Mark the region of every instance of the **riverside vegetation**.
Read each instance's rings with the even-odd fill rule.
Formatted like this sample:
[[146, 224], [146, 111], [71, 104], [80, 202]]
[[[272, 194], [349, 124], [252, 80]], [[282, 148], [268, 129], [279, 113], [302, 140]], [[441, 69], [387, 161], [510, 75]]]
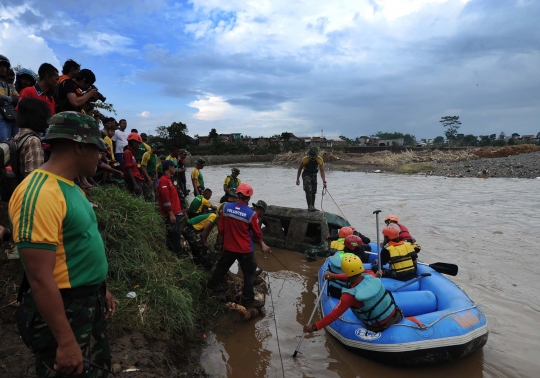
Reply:
[[[113, 367], [118, 371], [128, 368], [141, 368], [137, 377], [159, 377], [179, 374], [190, 375], [201, 375], [198, 363], [198, 350], [203, 340], [203, 330], [225, 306], [207, 296], [205, 290], [208, 273], [197, 266], [188, 258], [178, 258], [167, 249], [165, 231], [157, 205], [132, 196], [120, 188], [109, 186], [95, 188], [88, 197], [95, 210], [99, 229], [105, 245], [109, 265], [108, 288], [117, 300], [116, 315], [107, 323], [113, 358]], [[16, 295], [22, 275], [22, 267], [19, 260], [7, 260], [3, 253], [0, 262], [0, 288], [7, 295], [0, 298], [0, 336], [3, 341], [0, 351], [0, 376], [21, 377], [33, 377], [33, 356], [19, 338], [13, 318], [16, 307]], [[2, 218], [6, 216], [7, 204], [2, 204]], [[126, 297], [127, 292], [136, 292], [136, 297], [131, 299]]]

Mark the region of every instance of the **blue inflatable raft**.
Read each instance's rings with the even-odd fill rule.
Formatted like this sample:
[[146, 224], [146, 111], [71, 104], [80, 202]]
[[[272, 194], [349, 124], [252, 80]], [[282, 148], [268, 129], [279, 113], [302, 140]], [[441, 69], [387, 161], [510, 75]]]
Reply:
[[[347, 348], [369, 359], [392, 365], [407, 366], [424, 365], [456, 360], [465, 356], [484, 346], [488, 338], [487, 319], [482, 311], [455, 283], [426, 265], [418, 264], [417, 275], [430, 272], [431, 276], [425, 277], [398, 291], [394, 290], [408, 283], [388, 278], [381, 278], [386, 289], [391, 291], [398, 306], [403, 310], [404, 318], [398, 323], [379, 333], [368, 331], [349, 309], [337, 320], [325, 329]], [[320, 302], [322, 316], [328, 315], [338, 303], [338, 299], [331, 297], [325, 289]], [[319, 290], [322, 290], [325, 280], [323, 276], [328, 270], [329, 262], [328, 258], [319, 270]], [[364, 268], [371, 269], [371, 263], [366, 263]], [[375, 244], [371, 250], [376, 250]]]

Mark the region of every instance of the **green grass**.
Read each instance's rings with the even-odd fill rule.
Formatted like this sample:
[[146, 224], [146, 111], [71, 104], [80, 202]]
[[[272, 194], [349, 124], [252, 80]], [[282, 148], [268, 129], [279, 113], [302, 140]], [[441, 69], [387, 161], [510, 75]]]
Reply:
[[408, 163], [396, 168], [395, 171], [396, 173], [409, 174], [414, 174], [422, 172], [428, 172], [434, 170], [435, 168], [431, 163], [423, 162], [421, 163]]
[[[104, 241], [109, 265], [108, 288], [117, 300], [117, 310], [109, 325], [110, 332], [114, 335], [122, 334], [122, 329], [138, 330], [151, 337], [165, 339], [190, 339], [197, 328], [202, 327], [218, 310], [218, 305], [207, 299], [204, 291], [208, 273], [200, 269], [188, 259], [179, 259], [167, 249], [165, 228], [155, 203], [149, 203], [134, 197], [117, 187], [102, 187], [94, 190], [89, 200], [99, 206], [95, 209], [99, 228]], [[138, 296], [134, 299], [126, 299], [126, 294], [133, 290]], [[140, 313], [140, 308], [144, 308], [144, 313]]]

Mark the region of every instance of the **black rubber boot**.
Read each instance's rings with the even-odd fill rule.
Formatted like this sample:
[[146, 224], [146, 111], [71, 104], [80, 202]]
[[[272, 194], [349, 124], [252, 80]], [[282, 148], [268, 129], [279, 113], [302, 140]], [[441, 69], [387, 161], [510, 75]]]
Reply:
[[306, 193], [306, 199], [308, 206], [308, 211], [316, 211], [316, 210], [313, 206], [313, 195], [311, 194]]
[[316, 199], [316, 194], [313, 194], [312, 197], [312, 204], [314, 211], [320, 211], [315, 207]]

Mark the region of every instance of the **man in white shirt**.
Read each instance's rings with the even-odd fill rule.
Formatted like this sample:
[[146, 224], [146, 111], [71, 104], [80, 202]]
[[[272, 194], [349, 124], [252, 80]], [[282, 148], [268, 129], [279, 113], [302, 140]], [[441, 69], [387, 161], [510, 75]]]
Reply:
[[119, 170], [122, 171], [123, 169], [123, 165], [122, 167], [124, 148], [128, 145], [127, 139], [128, 133], [124, 132], [127, 127], [127, 122], [124, 118], [119, 121], [119, 129], [115, 131], [115, 135], [112, 138], [116, 145], [115, 150], [115, 160], [120, 163]]

